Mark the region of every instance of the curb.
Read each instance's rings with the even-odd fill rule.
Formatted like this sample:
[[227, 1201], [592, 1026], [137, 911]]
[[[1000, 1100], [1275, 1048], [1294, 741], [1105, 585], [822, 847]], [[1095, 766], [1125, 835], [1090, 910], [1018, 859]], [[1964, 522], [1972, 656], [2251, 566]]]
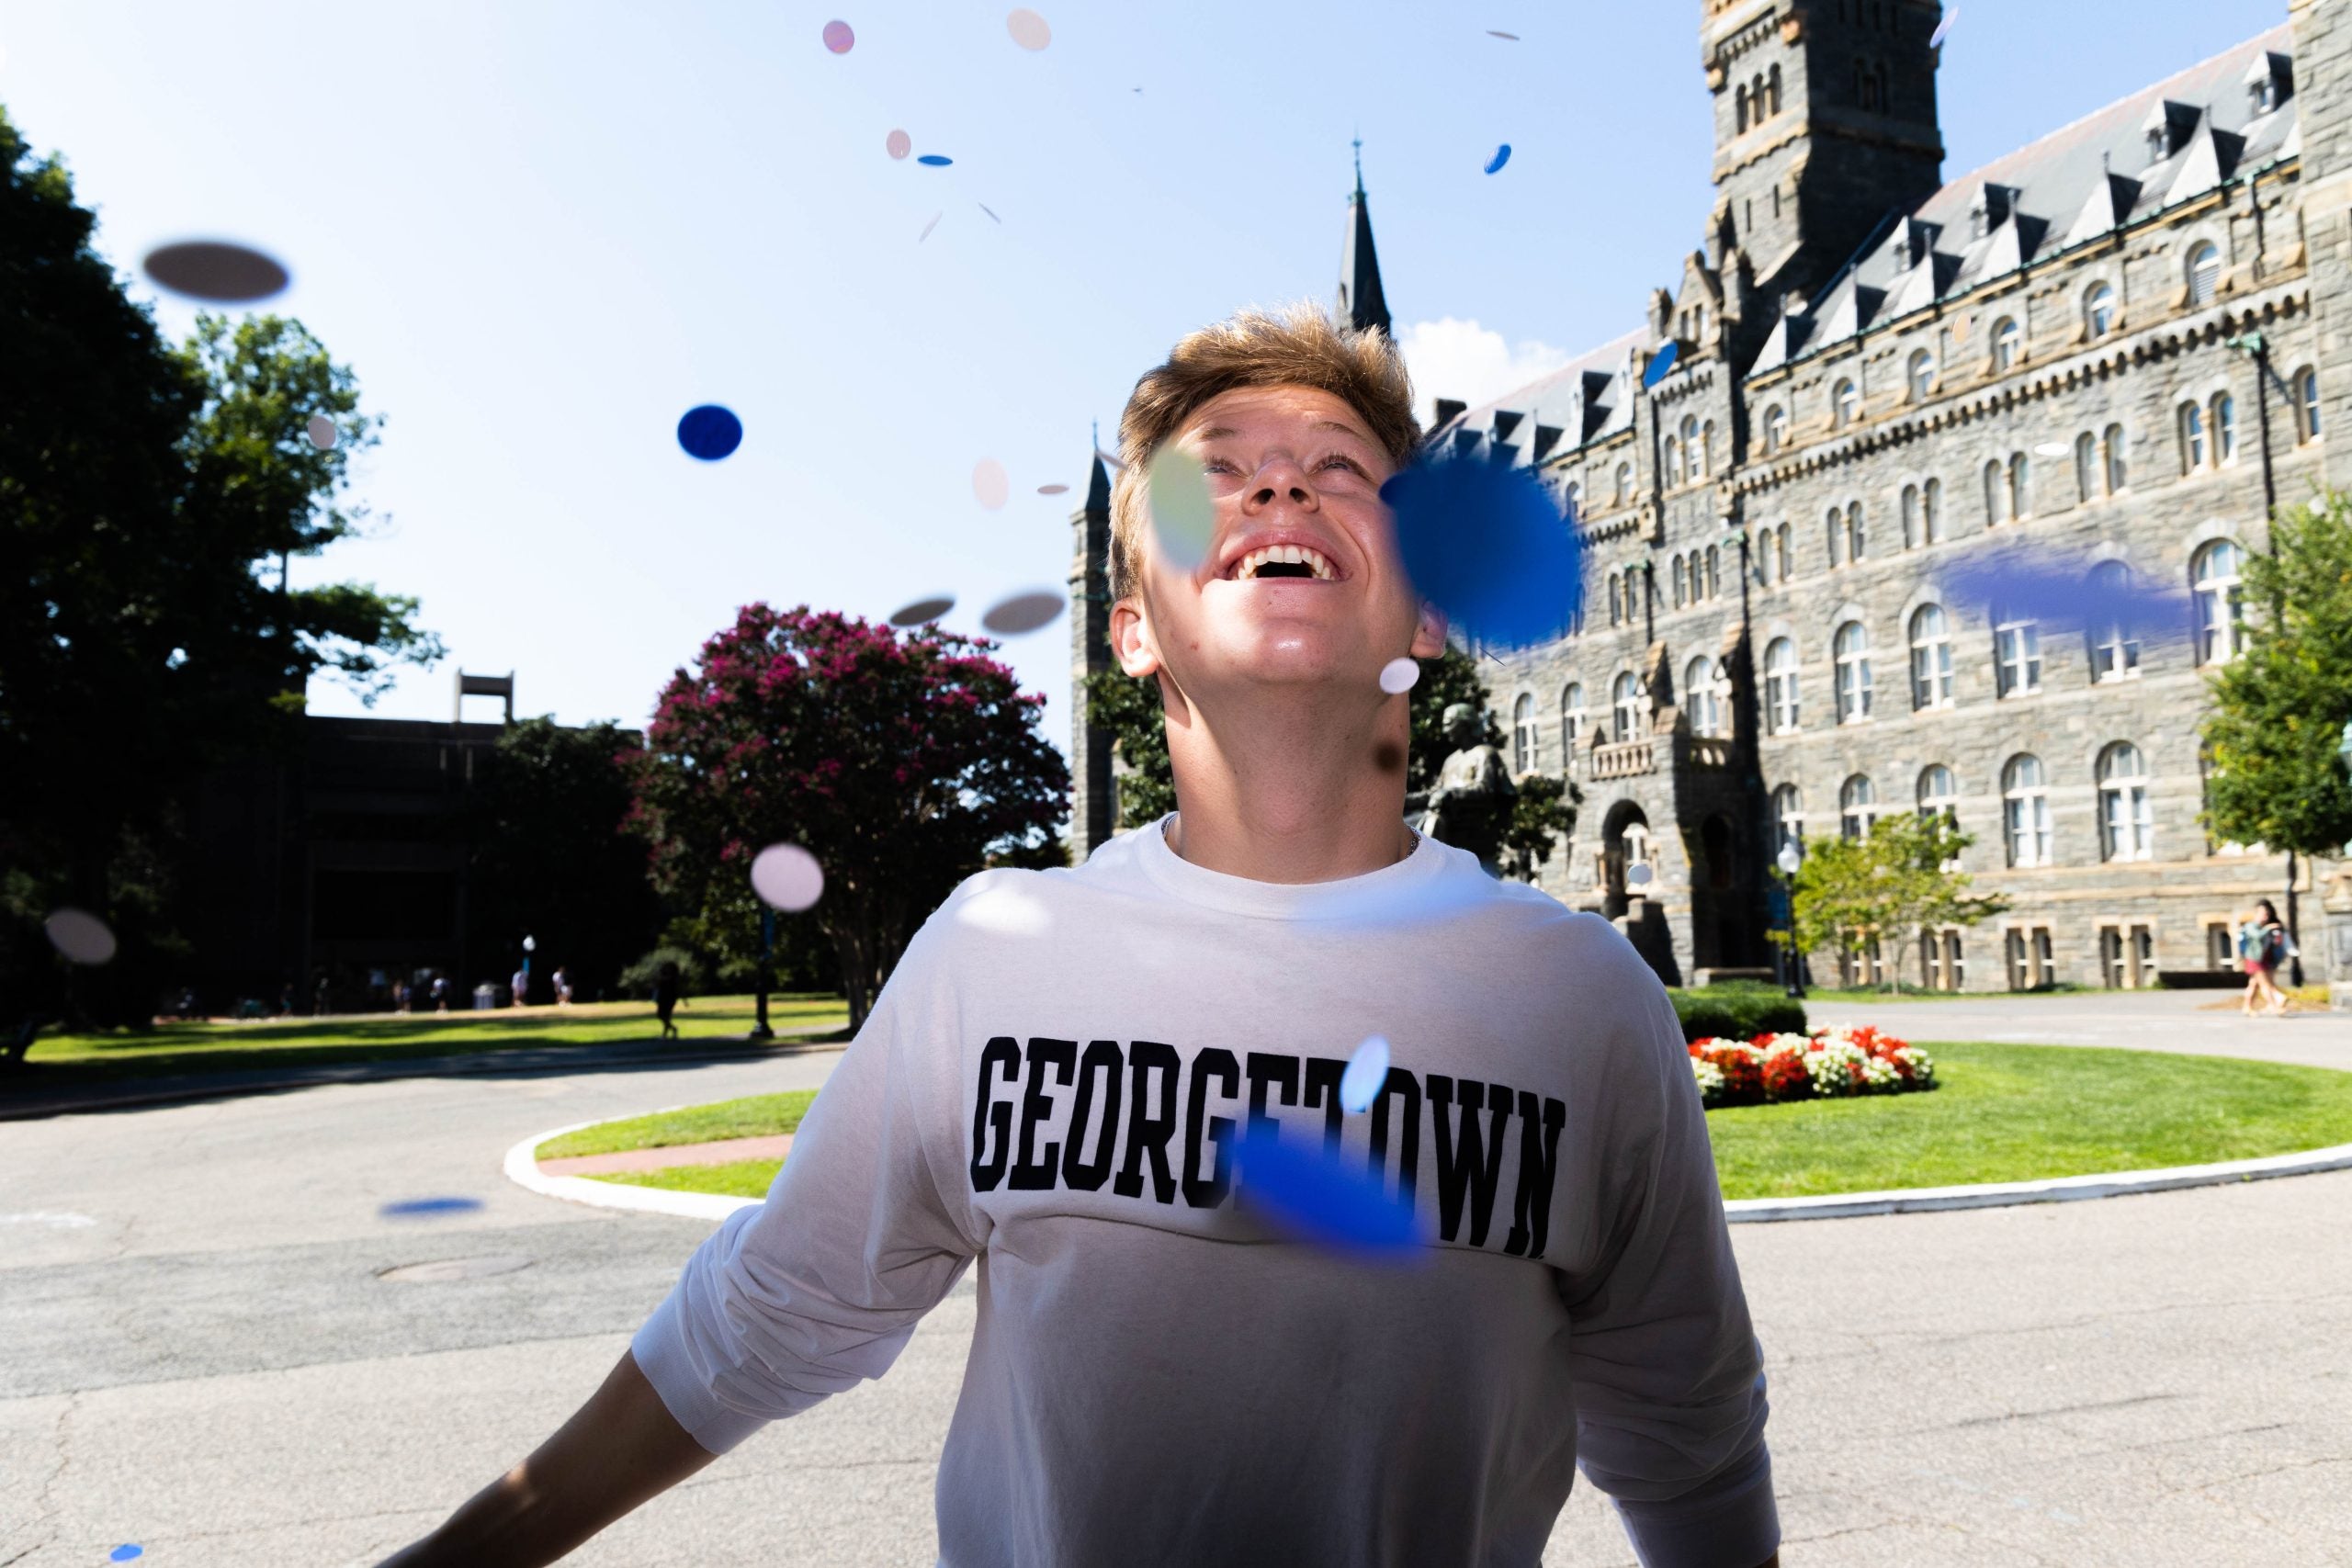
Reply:
[[[641, 1065], [688, 1066], [845, 1049], [845, 1043], [787, 1043], [793, 1035], [783, 1033], [776, 1043], [762, 1046], [731, 1037], [709, 1037], [714, 1047], [688, 1053], [621, 1053], [599, 1058], [498, 1053], [418, 1059], [411, 1062], [344, 1064], [263, 1078], [228, 1077], [190, 1081], [140, 1092], [15, 1103], [0, 1093], [0, 1122], [32, 1120], [315, 1087], [432, 1077], [475, 1076], [497, 1072], [540, 1071], [575, 1066], [586, 1070]], [[599, 1050], [596, 1045], [553, 1048], [567, 1051]]]
[[2278, 1156], [2201, 1165], [2029, 1181], [1897, 1190], [1792, 1199], [1741, 1200], [1725, 1202], [1726, 1219], [1730, 1224], [1758, 1224], [2011, 1206], [2089, 1200], [2258, 1180], [2352, 1168], [2352, 1144]]
[[[758, 1205], [763, 1200], [666, 1190], [576, 1177], [546, 1176], [537, 1169], [535, 1151], [539, 1145], [558, 1136], [615, 1120], [605, 1118], [537, 1133], [514, 1145], [505, 1154], [503, 1164], [505, 1177], [526, 1190], [554, 1199], [592, 1206], [719, 1222], [739, 1209]], [[691, 1105], [675, 1105], [637, 1114], [657, 1114], [695, 1108]]]

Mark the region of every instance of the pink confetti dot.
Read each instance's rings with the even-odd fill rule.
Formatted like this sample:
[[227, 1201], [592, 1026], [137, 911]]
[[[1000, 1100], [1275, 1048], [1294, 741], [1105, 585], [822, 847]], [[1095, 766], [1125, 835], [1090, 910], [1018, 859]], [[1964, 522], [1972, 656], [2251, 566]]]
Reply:
[[837, 19], [827, 23], [822, 31], [822, 40], [828, 50], [836, 54], [844, 54], [850, 51], [854, 43], [854, 35], [851, 26], [844, 21]]
[[908, 132], [895, 129], [888, 132], [886, 141], [886, 150], [889, 157], [895, 160], [903, 160], [910, 153], [911, 141]]

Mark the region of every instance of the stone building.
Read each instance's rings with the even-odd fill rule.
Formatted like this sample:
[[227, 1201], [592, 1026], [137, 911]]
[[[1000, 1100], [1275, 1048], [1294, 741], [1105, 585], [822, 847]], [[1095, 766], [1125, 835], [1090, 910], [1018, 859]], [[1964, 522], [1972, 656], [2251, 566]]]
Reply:
[[[1544, 873], [1550, 892], [1617, 919], [1669, 981], [1765, 965], [1770, 864], [1784, 841], [1860, 830], [1883, 812], [1942, 808], [1976, 838], [1965, 868], [2013, 908], [1984, 925], [1852, 958], [1857, 981], [1899, 961], [1906, 978], [1972, 991], [2064, 983], [2135, 987], [2228, 965], [2231, 914], [2263, 896], [2294, 908], [2310, 967], [2352, 973], [2327, 926], [2338, 913], [2352, 932], [2352, 883], [2204, 833], [2199, 734], [2210, 671], [2241, 639], [2240, 564], [2266, 544], [2267, 510], [2352, 480], [2324, 438], [2352, 414], [2352, 0], [2292, 0], [2283, 25], [1953, 181], [1942, 176], [1933, 0], [1704, 0], [1700, 48], [1715, 115], [1714, 202], [1672, 288], [1657, 290], [1630, 331], [1543, 379], [1477, 409], [1442, 400], [1432, 440], [1533, 468], [1570, 503], [1589, 547], [1581, 624], [1557, 642], [1483, 667], [1519, 769], [1570, 773], [1586, 792], [1576, 836]], [[1967, 589], [1993, 561], [2024, 559], [2042, 577], [2158, 591], [2165, 607], [2123, 624], [2043, 623]], [[1351, 211], [1350, 267], [1371, 252], [1361, 184]]]

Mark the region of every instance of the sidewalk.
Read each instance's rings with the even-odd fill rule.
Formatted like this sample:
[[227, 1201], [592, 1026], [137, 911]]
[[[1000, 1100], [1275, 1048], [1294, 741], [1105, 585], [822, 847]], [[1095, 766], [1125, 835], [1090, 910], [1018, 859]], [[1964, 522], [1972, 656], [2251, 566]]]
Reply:
[[666, 1044], [655, 1039], [615, 1043], [493, 1050], [392, 1060], [293, 1066], [279, 1066], [125, 1078], [117, 1082], [87, 1081], [49, 1089], [28, 1088], [21, 1077], [0, 1074], [0, 1122], [37, 1119], [331, 1085], [420, 1077], [591, 1072], [792, 1056], [843, 1048], [841, 1044], [803, 1043], [796, 1037], [832, 1032], [841, 1025], [830, 1022], [778, 1031], [775, 1043], [760, 1045], [741, 1037], [704, 1037]]
[[2352, 1012], [2296, 1011], [2278, 1017], [2244, 1017], [2233, 1008], [2212, 1009], [2228, 993], [2154, 990], [2078, 993], [2047, 996], [1998, 993], [1973, 994], [1949, 999], [1874, 1002], [1807, 1002], [1809, 1021], [1815, 1026], [1874, 1025], [1907, 1040], [1920, 1042], [1984, 1042], [2096, 1046], [2222, 1056], [2352, 1070]]

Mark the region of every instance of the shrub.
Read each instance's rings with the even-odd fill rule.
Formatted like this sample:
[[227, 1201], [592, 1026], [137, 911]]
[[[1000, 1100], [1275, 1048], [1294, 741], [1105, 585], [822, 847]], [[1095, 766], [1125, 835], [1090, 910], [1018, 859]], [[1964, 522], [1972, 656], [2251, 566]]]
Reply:
[[705, 992], [709, 982], [706, 966], [694, 953], [684, 948], [666, 945], [655, 947], [620, 973], [616, 987], [625, 996], [640, 999], [651, 998], [659, 971], [664, 962], [677, 964], [684, 994], [691, 995]]
[[1764, 1034], [1804, 1033], [1808, 1024], [1802, 1002], [1771, 987], [1753, 983], [1668, 990], [1688, 1043], [1714, 1037], [1745, 1040]]

